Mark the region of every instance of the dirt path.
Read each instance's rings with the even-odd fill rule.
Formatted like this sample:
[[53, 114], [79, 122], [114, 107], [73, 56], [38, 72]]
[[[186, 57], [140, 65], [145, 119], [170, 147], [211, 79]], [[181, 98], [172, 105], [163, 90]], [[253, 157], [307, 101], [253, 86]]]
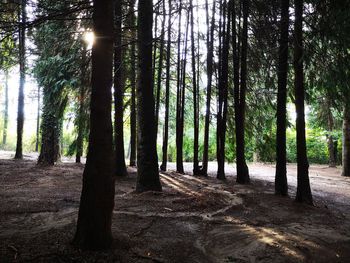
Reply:
[[[274, 166], [259, 164], [250, 165], [252, 184], [248, 186], [235, 185], [233, 167], [227, 169], [229, 175], [227, 181], [221, 182], [212, 177], [200, 178], [170, 172], [161, 174], [163, 193], [134, 194], [134, 188], [136, 177], [134, 168], [129, 170], [131, 176], [117, 179], [114, 216], [113, 221], [113, 234], [116, 239], [113, 250], [101, 252], [83, 252], [72, 248], [69, 244], [74, 232], [81, 187], [81, 177], [83, 166], [70, 163], [61, 163], [54, 167], [44, 168], [36, 166], [32, 154], [24, 161], [10, 160], [11, 154], [0, 152], [0, 262], [195, 262], [350, 262], [350, 179], [340, 177], [338, 169], [331, 169], [324, 166], [312, 166], [310, 170], [311, 182], [315, 199], [315, 208], [297, 204], [290, 198], [281, 198], [273, 195]], [[295, 165], [288, 165], [290, 189], [293, 198], [295, 190]], [[211, 163], [210, 170], [215, 172], [215, 166]], [[187, 164], [185, 169], [192, 169]]]

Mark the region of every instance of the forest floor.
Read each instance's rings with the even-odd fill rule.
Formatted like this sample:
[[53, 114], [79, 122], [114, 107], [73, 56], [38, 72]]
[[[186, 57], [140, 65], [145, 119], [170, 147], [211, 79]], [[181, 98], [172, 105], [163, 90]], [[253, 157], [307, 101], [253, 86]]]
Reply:
[[[302, 205], [294, 202], [296, 187], [296, 165], [292, 164], [288, 165], [288, 176], [290, 197], [278, 197], [274, 195], [274, 166], [270, 164], [249, 164], [252, 181], [250, 185], [239, 185], [235, 183], [234, 167], [230, 164], [227, 169], [227, 181], [218, 181], [214, 176], [215, 164], [211, 162], [210, 169], [213, 174], [207, 178], [180, 175], [174, 172], [161, 173], [162, 193], [151, 192], [135, 194], [136, 169], [129, 168], [130, 176], [116, 179], [115, 207], [113, 217], [113, 234], [115, 238], [113, 249], [101, 252], [86, 252], [75, 249], [69, 244], [74, 234], [81, 188], [83, 165], [66, 161], [53, 167], [41, 167], [36, 165], [35, 156], [29, 155], [22, 161], [12, 160], [12, 153], [0, 151], [0, 262], [209, 262], [350, 262], [350, 178], [340, 177], [340, 169], [317, 165], [310, 166], [310, 177], [314, 198], [315, 206]], [[186, 164], [186, 169], [191, 170], [190, 164]]]

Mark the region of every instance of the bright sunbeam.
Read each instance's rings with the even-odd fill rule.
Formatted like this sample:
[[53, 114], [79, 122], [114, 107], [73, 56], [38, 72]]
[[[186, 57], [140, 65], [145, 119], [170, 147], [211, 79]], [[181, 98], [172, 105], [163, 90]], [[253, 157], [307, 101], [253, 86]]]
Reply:
[[87, 43], [88, 49], [91, 49], [93, 44], [94, 44], [95, 38], [94, 32], [90, 31], [86, 31], [84, 34], [84, 41]]

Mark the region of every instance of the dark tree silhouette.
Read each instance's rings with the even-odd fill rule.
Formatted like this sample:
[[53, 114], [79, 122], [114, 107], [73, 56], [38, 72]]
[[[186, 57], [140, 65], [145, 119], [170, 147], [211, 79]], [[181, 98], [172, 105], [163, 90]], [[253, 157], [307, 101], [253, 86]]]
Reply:
[[167, 40], [166, 65], [166, 82], [165, 103], [165, 111], [164, 132], [162, 150], [162, 163], [160, 167], [161, 171], [166, 171], [167, 165], [168, 146], [169, 120], [169, 113], [170, 85], [170, 70], [171, 48], [171, 15], [172, 7], [171, 0], [168, 0], [168, 8], [169, 12], [168, 17]]
[[209, 138], [209, 132], [210, 122], [211, 108], [210, 110], [211, 104], [212, 83], [213, 71], [213, 62], [214, 40], [215, 18], [215, 8], [216, 6], [213, 2], [212, 13], [212, 19], [210, 25], [209, 18], [209, 11], [208, 0], [206, 0], [206, 13], [207, 35], [207, 86], [206, 93], [207, 91], [206, 104], [206, 109], [205, 122], [204, 135], [203, 156], [201, 174], [207, 177], [208, 164], [208, 160]]
[[123, 69], [124, 67], [122, 61], [122, 1], [120, 0], [114, 0], [115, 15], [115, 33], [114, 56], [114, 111], [114, 136], [115, 154], [116, 176], [123, 176], [127, 175], [127, 171], [125, 161], [124, 144], [123, 121], [123, 97], [124, 93], [123, 82]]
[[152, 190], [155, 191], [161, 191], [162, 189], [159, 178], [157, 151], [156, 150], [156, 138], [157, 129], [155, 119], [155, 108], [153, 91], [152, 70], [152, 31], [153, 9], [152, 0], [144, 0], [138, 2], [138, 32], [139, 68], [138, 72], [139, 76], [139, 83], [137, 87], [137, 109], [138, 131], [138, 140], [137, 163], [138, 171], [136, 191], [140, 192]]
[[110, 247], [112, 243], [111, 222], [114, 203], [114, 179], [113, 148], [112, 144], [113, 132], [111, 117], [111, 109], [112, 99], [111, 88], [112, 82], [113, 60], [113, 0], [95, 0], [93, 10], [93, 22], [96, 39], [92, 49], [92, 85], [91, 102], [89, 147], [88, 151], [87, 160], [83, 175], [83, 185], [81, 197], [76, 231], [73, 244], [79, 248], [96, 250]]
[[288, 53], [289, 7], [289, 0], [280, 0], [281, 10], [280, 32], [279, 49], [279, 56], [278, 73], [277, 71], [278, 79], [277, 110], [277, 122], [276, 145], [276, 164], [275, 187], [275, 193], [278, 195], [282, 195], [284, 196], [288, 194], [287, 176], [286, 159], [286, 126], [287, 110], [286, 106], [287, 100], [287, 83], [288, 61]]
[[297, 188], [296, 201], [311, 204], [313, 203], [309, 179], [309, 174], [308, 170], [309, 166], [307, 156], [305, 128], [305, 108], [304, 104], [305, 98], [304, 77], [303, 62], [303, 27], [302, 29], [303, 21], [303, 0], [294, 0], [295, 8], [294, 37], [294, 72], [295, 76], [294, 81], [295, 96], [296, 116], [297, 147]]
[[[236, 144], [236, 150], [237, 182], [242, 184], [249, 183], [250, 180], [249, 175], [249, 171], [246, 163], [245, 156], [245, 115], [246, 99], [247, 63], [248, 29], [249, 0], [242, 0], [243, 12], [243, 26], [242, 31], [241, 44], [238, 42], [236, 45], [236, 25], [234, 25], [233, 40], [234, 51], [233, 55], [234, 59], [234, 102], [235, 106]], [[235, 7], [233, 7], [233, 21], [235, 21]], [[241, 46], [241, 61], [239, 61], [239, 56], [240, 44]], [[239, 70], [239, 65], [241, 66], [240, 71]], [[240, 78], [238, 77], [240, 72]]]

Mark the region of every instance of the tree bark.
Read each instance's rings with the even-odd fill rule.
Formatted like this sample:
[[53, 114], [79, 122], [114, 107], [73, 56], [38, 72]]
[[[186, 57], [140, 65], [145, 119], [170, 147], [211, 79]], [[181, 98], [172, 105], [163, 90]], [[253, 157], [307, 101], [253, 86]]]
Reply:
[[330, 134], [327, 134], [327, 143], [329, 159], [329, 167], [336, 167], [337, 162], [337, 158], [336, 153], [337, 152], [335, 148], [336, 146], [334, 142], [334, 138], [332, 134], [334, 127], [334, 120], [333, 115], [331, 109], [331, 104], [329, 98], [326, 98], [326, 102], [327, 120], [328, 130]]
[[7, 69], [5, 72], [5, 100], [4, 117], [3, 132], [2, 145], [5, 146], [7, 142], [7, 138], [8, 122], [8, 116], [9, 98], [9, 91], [8, 84], [9, 74]]
[[[238, 42], [238, 46], [235, 45], [234, 57], [235, 79], [235, 92], [235, 120], [236, 130], [235, 128], [236, 136], [236, 155], [237, 177], [236, 181], [241, 184], [245, 184], [250, 182], [248, 166], [247, 166], [245, 158], [245, 111], [246, 103], [245, 99], [246, 95], [247, 66], [248, 28], [249, 2], [250, 0], [242, 0], [243, 18], [243, 24], [241, 42], [241, 61], [239, 64], [239, 40]], [[239, 70], [238, 65], [240, 64], [241, 68], [240, 69], [241, 73], [239, 81]], [[236, 35], [236, 32], [233, 33]]]
[[19, 28], [19, 52], [20, 74], [20, 81], [18, 99], [17, 125], [17, 139], [16, 148], [15, 159], [23, 159], [23, 137], [24, 115], [24, 92], [25, 80], [26, 62], [25, 53], [26, 48], [25, 43], [26, 35], [25, 27], [27, 15], [26, 12], [26, 8], [27, 0], [21, 0], [21, 20]]
[[160, 105], [160, 97], [162, 80], [163, 64], [164, 52], [165, 32], [165, 25], [166, 15], [165, 4], [165, 0], [162, 1], [163, 5], [163, 16], [161, 32], [160, 46], [159, 51], [159, 55], [157, 81], [156, 100], [156, 111], [155, 116], [157, 131], [158, 132], [159, 111]]
[[227, 13], [227, 1], [225, 0], [223, 6], [223, 14], [222, 33], [222, 37], [221, 58], [221, 67], [219, 73], [219, 86], [218, 84], [219, 92], [219, 106], [217, 122], [218, 122], [217, 137], [218, 137], [217, 156], [218, 165], [217, 178], [222, 180], [225, 179], [225, 170], [224, 172], [225, 164], [225, 144], [227, 109], [228, 83], [228, 62], [230, 38], [230, 33], [231, 6]]
[[40, 113], [41, 105], [40, 101], [41, 95], [41, 91], [40, 86], [38, 86], [37, 95], [37, 112], [36, 129], [36, 140], [35, 151], [38, 152], [39, 150], [40, 131]]
[[162, 163], [160, 167], [161, 171], [166, 171], [167, 167], [168, 142], [169, 119], [169, 110], [170, 88], [170, 69], [171, 47], [171, 15], [172, 9], [171, 0], [168, 0], [168, 7], [169, 11], [168, 18], [168, 23], [167, 46], [167, 50], [166, 55], [167, 53], [166, 62], [166, 83], [165, 104], [165, 111], [164, 132], [162, 150]]
[[343, 121], [343, 140], [342, 159], [342, 176], [346, 176], [349, 177], [350, 175], [350, 108], [348, 104], [344, 106]]
[[198, 175], [199, 173], [198, 149], [199, 147], [199, 127], [198, 104], [198, 90], [196, 76], [196, 57], [195, 50], [194, 29], [194, 25], [193, 4], [193, 0], [190, 0], [189, 4], [190, 4], [189, 8], [190, 8], [191, 37], [191, 41], [192, 71], [192, 85], [193, 91], [192, 89], [193, 95], [193, 126], [194, 130], [193, 153], [193, 175]]
[[211, 26], [209, 23], [209, 13], [208, 0], [206, 0], [207, 32], [207, 86], [206, 109], [205, 123], [204, 136], [203, 157], [201, 174], [207, 177], [208, 163], [208, 159], [209, 137], [210, 118], [211, 112], [211, 96], [212, 86], [213, 64], [213, 58], [214, 44], [213, 46], [214, 39], [215, 17], [215, 9], [216, 5], [213, 3], [212, 11], [212, 15]]
[[152, 0], [144, 0], [138, 2], [138, 39], [139, 61], [139, 68], [138, 72], [139, 76], [139, 84], [137, 87], [137, 104], [138, 134], [138, 141], [137, 164], [138, 170], [136, 191], [140, 192], [147, 191], [161, 191], [162, 189], [159, 178], [158, 161], [156, 146], [157, 129], [155, 119], [155, 110], [152, 75], [152, 31], [153, 9]]
[[286, 107], [287, 99], [287, 85], [288, 63], [288, 52], [289, 18], [289, 0], [280, 0], [281, 10], [280, 32], [279, 49], [279, 56], [278, 73], [277, 71], [278, 79], [277, 108], [277, 118], [276, 149], [276, 163], [275, 186], [275, 194], [285, 196], [288, 194], [287, 174], [286, 159], [286, 125], [287, 111]]
[[43, 94], [43, 109], [41, 127], [41, 147], [39, 156], [38, 160], [38, 164], [45, 165], [53, 165], [59, 160], [61, 155], [60, 150], [60, 143], [62, 128], [61, 118], [63, 113], [68, 97], [60, 98], [64, 95], [60, 91], [56, 92], [52, 92], [50, 87], [44, 87]]
[[297, 188], [296, 201], [311, 204], [313, 203], [309, 179], [309, 175], [308, 170], [309, 166], [307, 156], [305, 128], [305, 111], [304, 107], [305, 93], [304, 83], [303, 60], [302, 28], [303, 14], [303, 0], [295, 0], [295, 11], [294, 34], [294, 71], [295, 77], [294, 81], [296, 113], [297, 151]]
[[127, 176], [127, 171], [125, 161], [124, 141], [123, 124], [123, 98], [124, 94], [123, 81], [123, 74], [122, 53], [122, 29], [121, 31], [122, 23], [122, 7], [121, 0], [114, 0], [115, 10], [115, 33], [114, 56], [114, 117], [114, 136], [115, 154], [116, 176]]
[[112, 243], [111, 222], [114, 203], [114, 181], [113, 148], [112, 144], [113, 138], [113, 131], [111, 119], [111, 112], [112, 96], [111, 92], [113, 65], [113, 0], [94, 0], [93, 14], [94, 32], [97, 37], [92, 49], [92, 83], [90, 125], [89, 147], [86, 164], [83, 175], [83, 185], [81, 197], [76, 231], [73, 244], [80, 248], [93, 250], [104, 249], [110, 247]]
[[83, 118], [84, 110], [84, 97], [85, 99], [84, 88], [82, 84], [80, 88], [79, 100], [79, 104], [78, 123], [78, 132], [76, 142], [76, 158], [75, 162], [77, 163], [81, 163], [81, 157], [83, 153], [83, 144], [84, 122]]
[[184, 173], [183, 162], [183, 147], [184, 125], [184, 112], [185, 102], [186, 80], [186, 76], [187, 54], [187, 44], [188, 40], [189, 22], [189, 13], [187, 13], [186, 28], [183, 53], [181, 73], [179, 91], [177, 95], [179, 99], [178, 103], [178, 107], [179, 115], [177, 119], [177, 129], [176, 138], [177, 156], [176, 160], [177, 170], [178, 173]]
[[[130, 55], [131, 63], [130, 81], [131, 87], [131, 103], [130, 108], [131, 106], [130, 113], [130, 166], [136, 166], [136, 139], [137, 133], [136, 128], [137, 130], [136, 123], [136, 64], [136, 46], [134, 40], [131, 45]], [[134, 8], [135, 4], [135, 0], [132, 0], [130, 4], [130, 26], [133, 27], [136, 25], [136, 20]], [[136, 39], [136, 31], [132, 28], [132, 35], [133, 39]]]
[[179, 9], [178, 7], [179, 13], [178, 26], [177, 51], [177, 76], [176, 109], [176, 170], [179, 172], [183, 172], [182, 157], [182, 152], [180, 152], [180, 140], [181, 142], [180, 133], [180, 128], [181, 106], [181, 78], [182, 80], [181, 71], [181, 40], [182, 12], [182, 2], [183, 1], [179, 0]]

